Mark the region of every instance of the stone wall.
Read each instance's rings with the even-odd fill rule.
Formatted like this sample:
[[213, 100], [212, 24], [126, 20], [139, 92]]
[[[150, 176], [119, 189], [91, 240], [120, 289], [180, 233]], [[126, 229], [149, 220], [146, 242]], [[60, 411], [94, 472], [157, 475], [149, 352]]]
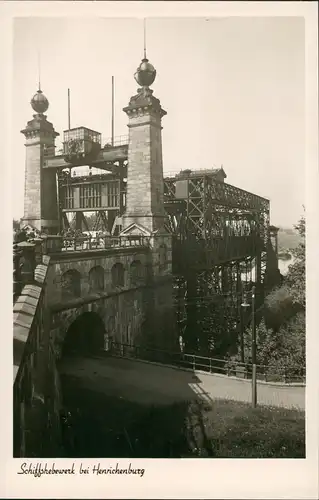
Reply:
[[[170, 343], [174, 337], [174, 321], [175, 323], [171, 268], [171, 236], [162, 235], [152, 238], [152, 248], [121, 248], [110, 251], [96, 252], [83, 252], [63, 254], [51, 262], [47, 280], [47, 291], [50, 309], [52, 313], [51, 320], [51, 331], [50, 335], [52, 347], [58, 359], [61, 355], [63, 344], [68, 329], [75, 320], [84, 313], [91, 312], [98, 314], [103, 321], [106, 335], [116, 342], [128, 344], [141, 344], [155, 345], [160, 348], [171, 347]], [[65, 295], [64, 289], [66, 272], [76, 271], [80, 280], [78, 295]], [[104, 280], [104, 288], [99, 290], [92, 288], [91, 273], [97, 267], [101, 273]], [[116, 286], [112, 281], [112, 268], [117, 264], [123, 265], [124, 279], [122, 284]], [[132, 279], [132, 265], [136, 262], [140, 262], [142, 273], [137, 282]]]
[[14, 457], [36, 457], [57, 456], [59, 443], [60, 422], [59, 415], [61, 403], [61, 396], [55, 356], [50, 353], [49, 337], [50, 325], [50, 316], [46, 300], [45, 285], [50, 259], [44, 255], [42, 264], [38, 265], [35, 270], [33, 284], [26, 285], [14, 304], [13, 315], [13, 344], [14, 366], [13, 396], [14, 406], [13, 416], [14, 424]]
[[130, 289], [120, 289], [101, 296], [89, 296], [85, 299], [78, 298], [63, 304], [56, 304], [51, 307], [51, 316], [50, 339], [52, 349], [57, 359], [61, 358], [64, 341], [69, 328], [75, 320], [85, 313], [95, 313], [102, 319], [107, 337], [109, 341], [126, 344], [155, 346], [161, 349], [169, 349], [173, 348], [176, 337], [172, 282], [170, 278], [164, 278], [163, 282], [153, 286], [142, 286]]
[[[60, 452], [60, 411], [62, 407], [62, 400], [57, 363], [61, 357], [63, 345], [67, 332], [72, 323], [84, 313], [95, 313], [102, 319], [106, 336], [109, 341], [132, 345], [150, 346], [162, 349], [171, 349], [175, 339], [173, 294], [169, 243], [164, 235], [153, 239], [152, 248], [120, 248], [111, 250], [83, 252], [61, 253], [56, 257], [42, 256], [43, 262], [35, 268], [33, 283], [26, 286], [14, 305], [14, 366], [15, 456], [58, 456]], [[71, 270], [80, 274], [80, 296], [70, 296], [68, 300], [62, 297], [63, 274]], [[104, 279], [104, 290], [92, 290], [89, 271], [97, 267], [102, 271]], [[122, 264], [124, 272], [124, 284], [115, 286], [112, 282], [112, 269], [115, 264]], [[145, 272], [133, 283], [132, 274], [132, 264], [138, 261]], [[167, 246], [163, 257], [160, 250], [166, 242]]]
[[143, 337], [144, 327], [148, 313], [147, 304], [147, 294], [146, 289], [140, 288], [134, 290], [118, 292], [103, 298], [92, 299], [90, 302], [74, 303], [73, 308], [70, 304], [63, 309], [53, 309], [51, 317], [51, 327], [50, 336], [52, 348], [55, 353], [57, 359], [61, 358], [64, 339], [71, 324], [84, 313], [91, 312], [99, 315], [103, 322], [105, 328], [105, 332], [111, 341], [129, 344], [138, 344], [143, 342]]
[[[143, 250], [131, 250], [120, 249], [109, 253], [105, 252], [87, 253], [82, 252], [69, 256], [62, 255], [57, 259], [53, 260], [50, 268], [47, 283], [48, 294], [51, 306], [65, 302], [63, 295], [63, 278], [66, 272], [73, 270], [79, 273], [80, 277], [80, 297], [85, 299], [91, 295], [96, 294], [97, 290], [92, 289], [90, 281], [90, 271], [97, 267], [103, 269], [104, 273], [104, 290], [99, 292], [107, 295], [116, 292], [129, 290], [132, 287], [130, 270], [133, 262], [139, 261], [144, 268], [145, 284], [147, 283], [149, 268], [149, 255], [147, 249]], [[123, 286], [114, 286], [112, 282], [112, 267], [117, 264], [121, 264], [124, 269], [124, 282]]]
[[[47, 280], [47, 288], [50, 306], [65, 302], [63, 291], [65, 273], [72, 270], [79, 273], [80, 283], [80, 292], [79, 296], [84, 299], [99, 292], [102, 296], [130, 290], [137, 287], [132, 279], [131, 268], [132, 264], [136, 262], [140, 262], [143, 269], [143, 277], [140, 281], [140, 286], [152, 285], [156, 286], [157, 281], [162, 282], [160, 281], [171, 276], [171, 262], [172, 258], [171, 245], [171, 236], [163, 235], [153, 239], [153, 249], [143, 248], [121, 248], [108, 251], [86, 252], [75, 252], [67, 254], [62, 253], [54, 259], [52, 258]], [[103, 271], [104, 285], [104, 291], [92, 289], [92, 285], [90, 272], [97, 267]], [[117, 264], [121, 264], [124, 269], [124, 282], [122, 286], [115, 286], [112, 282], [112, 268]]]

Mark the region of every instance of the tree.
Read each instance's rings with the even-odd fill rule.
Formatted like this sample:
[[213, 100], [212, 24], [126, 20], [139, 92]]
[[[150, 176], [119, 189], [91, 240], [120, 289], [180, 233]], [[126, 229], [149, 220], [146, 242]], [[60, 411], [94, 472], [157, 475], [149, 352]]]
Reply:
[[[291, 377], [302, 377], [305, 364], [305, 220], [304, 215], [295, 227], [301, 237], [301, 241], [296, 248], [290, 250], [296, 260], [289, 268], [288, 274], [285, 278], [282, 286], [276, 288], [266, 297], [263, 312], [263, 318], [257, 327], [256, 333], [257, 353], [257, 364], [266, 365], [268, 375], [272, 374], [282, 378], [287, 375]], [[246, 363], [251, 363], [251, 345], [252, 341], [251, 326], [244, 331], [244, 358]], [[232, 359], [232, 363], [240, 360], [239, 353]]]
[[305, 218], [304, 215], [294, 227], [298, 232], [301, 240], [297, 247], [289, 250], [294, 258], [294, 262], [289, 267], [288, 273], [283, 282], [282, 286], [276, 288], [265, 298], [265, 318], [267, 326], [273, 328], [278, 331], [280, 327], [299, 312], [305, 310]]
[[294, 249], [291, 249], [291, 252], [294, 258], [294, 262], [289, 268], [287, 276], [285, 282], [289, 289], [293, 302], [299, 304], [304, 308], [305, 308], [305, 238], [305, 218], [306, 217], [302, 216], [298, 223], [294, 227], [298, 232], [302, 239], [298, 246]]
[[[267, 327], [264, 320], [260, 324], [257, 328], [256, 334], [257, 352], [257, 364], [266, 366], [268, 376], [283, 378], [286, 374], [289, 377], [302, 376], [305, 363], [305, 313], [302, 310], [283, 324], [278, 331]], [[244, 333], [244, 348], [245, 362], [251, 363], [251, 348], [252, 340], [251, 329], [247, 329]]]

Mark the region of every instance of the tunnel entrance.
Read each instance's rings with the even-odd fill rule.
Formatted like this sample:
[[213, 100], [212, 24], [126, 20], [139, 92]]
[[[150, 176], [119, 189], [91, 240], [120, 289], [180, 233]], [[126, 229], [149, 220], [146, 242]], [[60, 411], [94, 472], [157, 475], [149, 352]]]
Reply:
[[70, 325], [65, 338], [63, 346], [63, 357], [76, 354], [84, 356], [87, 355], [96, 354], [100, 352], [104, 349], [104, 341], [105, 329], [104, 324], [99, 315], [93, 312], [87, 312], [82, 314]]

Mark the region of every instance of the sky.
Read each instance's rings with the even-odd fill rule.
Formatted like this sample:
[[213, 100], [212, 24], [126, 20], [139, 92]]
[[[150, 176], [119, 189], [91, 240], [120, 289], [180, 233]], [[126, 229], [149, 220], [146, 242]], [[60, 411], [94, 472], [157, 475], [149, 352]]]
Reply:
[[[162, 123], [164, 173], [176, 172], [188, 168], [194, 170], [223, 165], [228, 183], [270, 199], [272, 224], [289, 227], [296, 223], [302, 214], [305, 201], [305, 64], [304, 19], [300, 17], [227, 17], [223, 18], [147, 18], [146, 23], [147, 56], [158, 72], [152, 89], [167, 113]], [[111, 136], [111, 78], [115, 77], [115, 136], [128, 135], [127, 116], [122, 110], [136, 92], [137, 86], [133, 76], [143, 56], [143, 20], [130, 18], [30, 18], [15, 18], [13, 36], [13, 91], [12, 95], [13, 177], [14, 200], [13, 217], [20, 218], [23, 213], [25, 152], [24, 137], [20, 132], [33, 115], [30, 101], [38, 86], [39, 65], [41, 76], [41, 87], [50, 103], [47, 116], [61, 136], [67, 125], [67, 89], [71, 88], [71, 127], [84, 126], [101, 132], [105, 138]], [[55, 143], [60, 147], [62, 137]]]

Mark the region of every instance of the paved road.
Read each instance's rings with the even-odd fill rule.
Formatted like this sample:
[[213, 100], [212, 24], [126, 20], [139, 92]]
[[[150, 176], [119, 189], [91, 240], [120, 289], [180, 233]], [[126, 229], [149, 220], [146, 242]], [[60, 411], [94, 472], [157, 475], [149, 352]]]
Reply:
[[[167, 404], [184, 400], [189, 401], [197, 397], [209, 402], [215, 399], [229, 399], [244, 402], [251, 402], [251, 385], [249, 381], [235, 379], [221, 376], [181, 370], [138, 361], [118, 358], [108, 357], [104, 358], [77, 358], [66, 360], [61, 367], [61, 373], [68, 374], [81, 378], [81, 384], [89, 388], [93, 388], [99, 392], [144, 404]], [[274, 386], [263, 384], [258, 384], [258, 404], [291, 408], [305, 409], [305, 387]]]

